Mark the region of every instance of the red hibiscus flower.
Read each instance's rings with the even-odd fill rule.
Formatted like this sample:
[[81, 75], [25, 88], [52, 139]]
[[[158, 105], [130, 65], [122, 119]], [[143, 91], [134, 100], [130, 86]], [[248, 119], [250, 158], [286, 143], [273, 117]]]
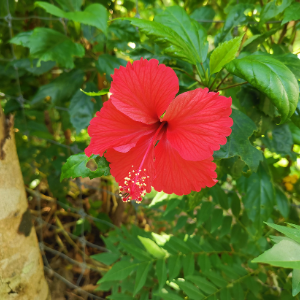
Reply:
[[230, 117], [231, 111], [231, 99], [201, 88], [181, 94], [175, 98], [179, 88], [178, 78], [173, 70], [154, 59], [149, 61], [142, 59], [115, 70], [110, 91], [112, 95], [102, 108], [91, 121], [88, 130], [91, 140], [90, 145], [84, 150], [87, 156], [94, 154], [104, 155], [110, 164], [111, 173], [119, 184], [123, 201], [134, 200], [141, 201], [146, 192], [151, 192], [151, 185], [158, 191], [180, 195], [187, 194], [192, 191], [199, 191], [206, 186], [211, 187], [217, 182], [215, 170], [216, 166], [212, 161], [213, 151], [217, 150], [226, 143], [226, 136], [230, 135], [233, 122]]

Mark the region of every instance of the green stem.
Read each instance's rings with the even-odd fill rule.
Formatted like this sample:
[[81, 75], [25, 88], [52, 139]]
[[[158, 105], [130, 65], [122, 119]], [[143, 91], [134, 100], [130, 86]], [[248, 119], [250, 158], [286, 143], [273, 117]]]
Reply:
[[[194, 78], [194, 77], [184, 70], [176, 67], [172, 67], [173, 70], [177, 70], [182, 72], [184, 73], [189, 77], [196, 81], [201, 85], [204, 86], [204, 84], [200, 81]], [[199, 75], [201, 79], [202, 79], [200, 75]]]
[[224, 83], [225, 79], [229, 76], [230, 73], [228, 73], [221, 81], [218, 86], [217, 86], [215, 90], [218, 90], [220, 86]]
[[209, 83], [209, 79], [204, 68], [203, 63], [200, 63], [202, 69], [206, 80], [207, 84]]
[[216, 75], [213, 81], [209, 87], [209, 90], [212, 90], [213, 86], [215, 83], [217, 79], [223, 70], [223, 69], [219, 71]]
[[[249, 273], [248, 274], [244, 276], [239, 278], [231, 283], [233, 285], [253, 275], [260, 272], [260, 269], [258, 269], [254, 271]], [[203, 300], [207, 299], [214, 295], [216, 295], [222, 290], [227, 288], [227, 286], [226, 286], [224, 287], [223, 287], [219, 289], [214, 293], [209, 295], [202, 299]]]
[[217, 89], [220, 90], [224, 90], [232, 88], [238, 86], [248, 83], [247, 81], [240, 83], [225, 87], [226, 88]]

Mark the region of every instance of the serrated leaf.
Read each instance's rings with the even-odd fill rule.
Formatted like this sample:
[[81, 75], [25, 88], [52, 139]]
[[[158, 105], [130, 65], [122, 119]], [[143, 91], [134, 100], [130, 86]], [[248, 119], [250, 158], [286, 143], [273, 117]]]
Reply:
[[248, 217], [254, 222], [258, 229], [261, 229], [262, 223], [267, 220], [270, 216], [272, 211], [275, 200], [274, 188], [272, 182], [267, 166], [260, 164], [257, 173], [252, 173], [250, 177], [246, 179], [247, 185], [247, 189], [245, 195], [242, 199], [247, 213]]
[[191, 275], [193, 276], [187, 276], [186, 279], [190, 281], [196, 285], [197, 285], [199, 289], [201, 289], [204, 293], [208, 294], [212, 294], [216, 292], [217, 290], [217, 289], [213, 284], [203, 277], [195, 275]]
[[82, 92], [87, 95], [92, 97], [94, 96], [98, 96], [105, 95], [109, 93], [109, 89], [108, 88], [104, 88], [106, 89], [103, 89], [97, 92], [88, 92], [81, 89], [79, 90]]
[[251, 262], [260, 263], [266, 263], [274, 266], [287, 268], [291, 268], [300, 270], [300, 244], [296, 242], [288, 240], [282, 240], [271, 248], [253, 260]]
[[86, 177], [95, 178], [95, 174], [98, 178], [99, 177], [103, 175], [107, 175], [109, 174], [105, 174], [105, 168], [103, 168], [103, 159], [105, 160], [105, 158], [103, 158], [100, 164], [100, 168], [94, 171], [92, 171], [88, 168], [86, 166], [87, 162], [91, 159], [95, 159], [98, 157], [95, 155], [90, 156], [92, 157], [87, 157], [84, 152], [70, 156], [67, 160], [67, 162], [63, 165], [61, 174], [60, 179], [61, 181], [66, 178]]
[[156, 263], [156, 275], [158, 280], [159, 286], [159, 290], [161, 290], [165, 284], [167, 279], [167, 275], [166, 264], [165, 259], [158, 259]]
[[163, 258], [166, 256], [166, 252], [153, 241], [151, 239], [139, 236], [138, 237], [139, 239], [144, 246], [148, 253], [149, 253], [156, 258]]
[[191, 283], [187, 281], [176, 280], [175, 282], [180, 288], [180, 289], [184, 291], [187, 296], [191, 299], [196, 300], [200, 300], [204, 298], [205, 297], [204, 294], [202, 294], [198, 288], [197, 288]]
[[284, 226], [276, 225], [277, 224], [266, 223], [268, 226], [284, 234], [288, 237], [299, 243], [300, 243], [300, 226], [299, 228], [295, 225], [293, 224], [289, 224], [288, 222], [288, 224], [297, 228], [292, 228]]
[[232, 112], [231, 117], [233, 120], [232, 133], [227, 139], [227, 143], [221, 146], [219, 150], [214, 152], [214, 158], [217, 159], [227, 158], [235, 156], [239, 156], [249, 167], [254, 173], [257, 170], [259, 163], [263, 158], [262, 152], [257, 149], [250, 143], [249, 138], [252, 136], [253, 132], [257, 130], [256, 126], [252, 120], [246, 115], [240, 111], [233, 109]]
[[171, 281], [179, 275], [181, 267], [181, 260], [180, 255], [173, 255], [168, 258], [169, 280], [170, 281]]
[[137, 271], [136, 275], [134, 291], [133, 292], [133, 296], [135, 296], [140, 290], [144, 285], [146, 281], [147, 277], [152, 265], [152, 262], [147, 262], [145, 263], [141, 263], [138, 268]]
[[97, 3], [91, 4], [86, 7], [84, 11], [66, 12], [62, 10], [56, 6], [46, 2], [38, 1], [34, 5], [43, 8], [47, 12], [58, 17], [67, 19], [87, 25], [94, 26], [100, 30], [107, 35], [107, 27], [108, 15], [106, 8], [102, 5]]
[[189, 47], [192, 51], [195, 56], [196, 61], [202, 63], [200, 62], [205, 62], [208, 50], [207, 33], [205, 29], [196, 21], [190, 18], [182, 7], [178, 6], [170, 6], [160, 13], [155, 16], [154, 21], [169, 27], [179, 34], [185, 41], [185, 42]]
[[120, 261], [113, 265], [113, 266], [97, 283], [97, 284], [102, 283], [108, 281], [112, 281], [123, 280], [128, 277], [131, 272], [136, 269], [142, 264], [140, 263], [133, 263], [129, 261]]
[[292, 294], [294, 298], [300, 291], [300, 270], [294, 269], [292, 273]]
[[240, 46], [243, 36], [241, 36], [228, 41], [223, 43], [218, 46], [212, 53], [210, 57], [210, 61], [209, 63], [210, 69], [210, 73], [211, 75], [218, 72], [228, 63], [234, 59], [240, 47]]
[[281, 62], [269, 56], [263, 55], [252, 55], [239, 59], [235, 59], [226, 65], [226, 69], [231, 73], [247, 81], [256, 88], [267, 95], [281, 114], [281, 124], [294, 113], [298, 102], [299, 93], [299, 89], [297, 81], [293, 73]]
[[74, 68], [73, 56], [83, 57], [85, 53], [84, 47], [83, 46], [72, 41], [67, 37], [59, 32], [52, 29], [39, 27], [35, 28], [30, 38], [29, 45], [31, 57], [39, 58], [39, 62], [44, 61], [56, 61], [60, 65], [66, 68]]

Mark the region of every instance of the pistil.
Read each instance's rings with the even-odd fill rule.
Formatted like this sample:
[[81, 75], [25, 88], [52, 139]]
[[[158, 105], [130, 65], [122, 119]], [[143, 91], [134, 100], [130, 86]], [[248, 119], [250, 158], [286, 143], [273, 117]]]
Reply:
[[147, 171], [143, 166], [146, 158], [149, 153], [150, 149], [155, 146], [157, 139], [158, 134], [166, 123], [162, 122], [156, 131], [150, 142], [148, 147], [138, 169], [136, 170], [133, 169], [128, 175], [128, 176], [124, 178], [124, 186], [120, 186], [120, 195], [124, 203], [131, 200], [136, 200], [137, 202], [141, 202], [143, 197], [146, 193], [146, 186], [145, 180], [150, 177], [146, 173]]

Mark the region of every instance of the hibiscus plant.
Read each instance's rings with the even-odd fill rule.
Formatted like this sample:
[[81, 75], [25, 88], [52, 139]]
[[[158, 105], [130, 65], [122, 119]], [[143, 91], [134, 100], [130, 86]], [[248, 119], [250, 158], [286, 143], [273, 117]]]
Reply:
[[[300, 193], [300, 107], [298, 103], [300, 82], [300, 3], [294, 0], [270, 1], [160, 1], [156, 0], [80, 1], [55, 0], [50, 3], [43, 1], [26, 1], [31, 15], [36, 15], [29, 23], [24, 22], [27, 12], [19, 2], [8, 1], [11, 14], [22, 17], [14, 28], [4, 4], [0, 4], [0, 15], [13, 31], [6, 30], [1, 37], [0, 71], [3, 79], [0, 84], [4, 113], [15, 113], [17, 147], [25, 183], [45, 181], [55, 198], [63, 200], [73, 178], [101, 178], [111, 185], [112, 201], [124, 210], [124, 226], [110, 229], [98, 226], [100, 236], [109, 252], [92, 255], [91, 259], [109, 267], [101, 274], [95, 292], [114, 300], [148, 299], [163, 300], [204, 299], [215, 300], [294, 299], [300, 291], [299, 201]], [[276, 229], [288, 237], [270, 236]], [[109, 216], [102, 212], [98, 217], [110, 222]], [[131, 209], [136, 213], [136, 219], [128, 217]], [[142, 225], [137, 221], [141, 215], [145, 221]], [[84, 230], [90, 231], [90, 223]]]

